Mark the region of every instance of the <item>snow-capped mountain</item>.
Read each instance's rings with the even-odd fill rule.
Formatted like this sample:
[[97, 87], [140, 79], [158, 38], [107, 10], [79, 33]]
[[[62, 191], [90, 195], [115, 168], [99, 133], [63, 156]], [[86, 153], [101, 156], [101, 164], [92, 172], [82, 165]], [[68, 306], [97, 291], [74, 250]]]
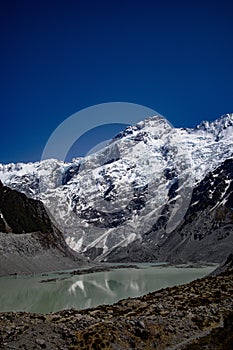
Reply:
[[[185, 215], [191, 201], [193, 188], [199, 184], [209, 172], [217, 168], [227, 159], [232, 157], [233, 151], [233, 114], [227, 114], [213, 122], [203, 122], [194, 129], [174, 128], [163, 118], [159, 116], [154, 116], [128, 128], [115, 137], [109, 145], [100, 151], [87, 157], [74, 159], [72, 163], [66, 163], [56, 160], [47, 160], [35, 163], [25, 164], [14, 164], [0, 165], [0, 178], [4, 184], [12, 188], [17, 189], [33, 198], [38, 198], [42, 200], [56, 222], [64, 233], [67, 243], [74, 249], [97, 259], [108, 259], [117, 248], [129, 246], [133, 242], [139, 242], [147, 236], [158, 246], [177, 228]], [[149, 234], [153, 231], [153, 237]], [[164, 230], [159, 230], [163, 226]]]

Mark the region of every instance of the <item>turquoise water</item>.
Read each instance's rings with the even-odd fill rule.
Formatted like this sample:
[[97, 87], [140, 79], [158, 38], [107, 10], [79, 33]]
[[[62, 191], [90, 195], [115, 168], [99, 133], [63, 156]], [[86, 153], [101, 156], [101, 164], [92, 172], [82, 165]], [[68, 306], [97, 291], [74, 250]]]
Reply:
[[[68, 273], [64, 274], [51, 273], [44, 275], [9, 277], [4, 277], [0, 278], [0, 311], [24, 311], [40, 313], [48, 313], [69, 308], [82, 309], [94, 307], [103, 304], [111, 304], [121, 299], [132, 297], [140, 296], [165, 287], [183, 284], [204, 276], [208, 274], [216, 268], [213, 266], [193, 268], [184, 267], [182, 268], [174, 267], [143, 265], [138, 264], [139, 269], [127, 268], [103, 272], [72, 276]], [[53, 282], [48, 279], [57, 279]]]

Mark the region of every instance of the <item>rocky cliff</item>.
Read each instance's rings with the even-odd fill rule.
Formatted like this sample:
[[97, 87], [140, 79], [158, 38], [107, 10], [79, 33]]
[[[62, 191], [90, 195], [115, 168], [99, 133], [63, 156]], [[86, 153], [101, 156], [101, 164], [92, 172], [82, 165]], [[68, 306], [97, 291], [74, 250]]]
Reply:
[[160, 221], [155, 224], [150, 231], [144, 234], [142, 240], [133, 242], [126, 247], [119, 247], [112, 251], [109, 260], [113, 262], [120, 261], [168, 261], [174, 263], [197, 262], [221, 262], [225, 261], [226, 257], [233, 252], [233, 159], [231, 158], [226, 160], [218, 167], [213, 171], [208, 173], [203, 180], [199, 182], [193, 190], [191, 199], [186, 213], [177, 228], [169, 234], [166, 233], [165, 227], [166, 217], [167, 213], [160, 217]]
[[215, 171], [209, 173], [194, 189], [191, 202], [184, 218], [179, 226], [160, 247], [160, 257], [173, 262], [192, 261], [210, 261], [221, 262], [225, 261], [226, 257], [233, 252], [233, 158], [224, 161]]
[[84, 264], [85, 259], [68, 247], [60, 231], [54, 225], [51, 221], [43, 205], [40, 201], [28, 198], [23, 194], [17, 191], [4, 186], [0, 182], [0, 275], [27, 273], [32, 273], [76, 267], [80, 265]]

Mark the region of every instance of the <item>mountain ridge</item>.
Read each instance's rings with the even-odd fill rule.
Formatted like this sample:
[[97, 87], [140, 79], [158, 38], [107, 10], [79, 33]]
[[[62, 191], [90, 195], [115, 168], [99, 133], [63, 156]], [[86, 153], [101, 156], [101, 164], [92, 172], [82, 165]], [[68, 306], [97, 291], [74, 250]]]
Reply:
[[[233, 114], [227, 114], [212, 122], [204, 122], [192, 129], [174, 128], [163, 118], [159, 116], [148, 118], [134, 126], [130, 126], [116, 136], [110, 144], [102, 150], [85, 158], [74, 159], [73, 163], [66, 163], [55, 160], [47, 160], [35, 163], [0, 165], [0, 177], [4, 183], [27, 194], [29, 197], [41, 199], [64, 234], [67, 242], [72, 248], [98, 260], [108, 259], [112, 252], [121, 249], [125, 249], [136, 242], [143, 242], [145, 235], [149, 240], [153, 233], [153, 244], [163, 242], [179, 225], [188, 210], [192, 196], [192, 191], [205, 177], [209, 172], [214, 171], [226, 160], [231, 158], [233, 153]], [[162, 233], [161, 227], [165, 228]]]

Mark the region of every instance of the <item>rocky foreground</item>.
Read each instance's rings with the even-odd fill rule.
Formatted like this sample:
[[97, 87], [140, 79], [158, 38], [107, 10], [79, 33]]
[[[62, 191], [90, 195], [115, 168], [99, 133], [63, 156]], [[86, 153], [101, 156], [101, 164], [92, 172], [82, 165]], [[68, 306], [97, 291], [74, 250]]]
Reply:
[[0, 313], [0, 349], [74, 349], [111, 349], [115, 350], [132, 349], [167, 349], [171, 350], [180, 349], [221, 349], [228, 350], [233, 349], [233, 269], [216, 276], [211, 276], [197, 280], [185, 285], [164, 289], [139, 298], [123, 300], [113, 305], [107, 306], [100, 306], [94, 309], [84, 310], [68, 310], [46, 315], [23, 313]]

